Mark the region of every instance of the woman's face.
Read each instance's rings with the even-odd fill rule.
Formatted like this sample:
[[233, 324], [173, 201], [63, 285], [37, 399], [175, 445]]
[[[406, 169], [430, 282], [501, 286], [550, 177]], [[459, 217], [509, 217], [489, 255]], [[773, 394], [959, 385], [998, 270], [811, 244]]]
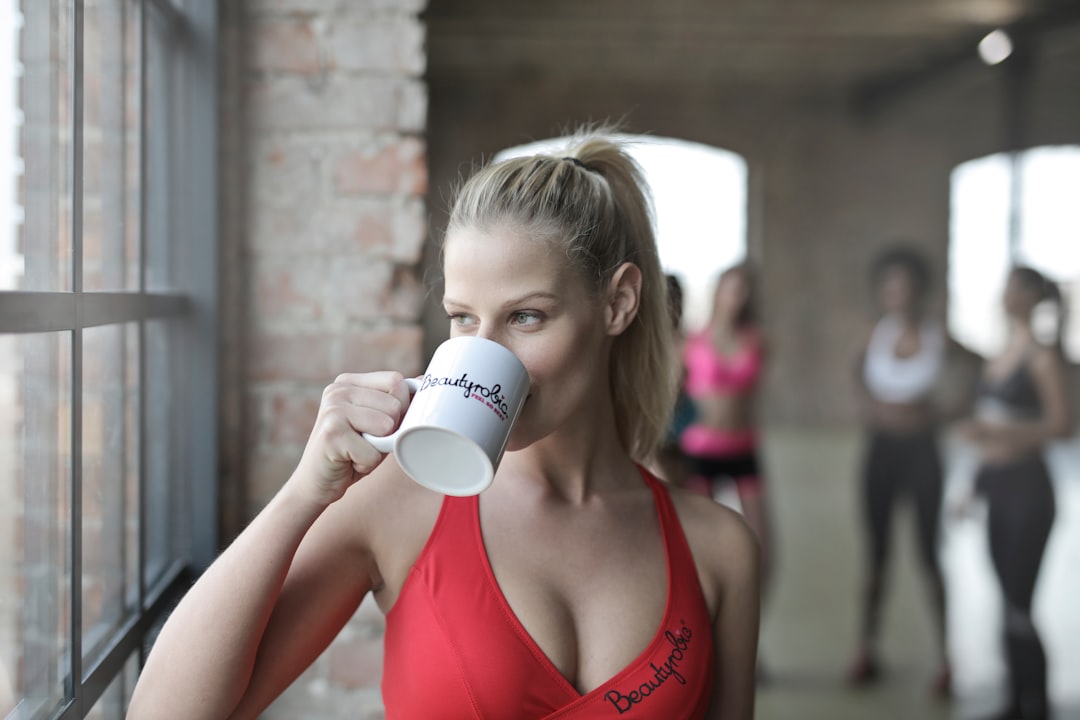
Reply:
[[1002, 300], [1005, 312], [1012, 317], [1027, 317], [1032, 311], [1038, 300], [1036, 293], [1023, 280], [1014, 273], [1010, 273], [1007, 280]]
[[718, 316], [730, 321], [734, 321], [742, 311], [749, 299], [750, 289], [749, 283], [742, 271], [730, 271], [722, 276], [717, 287], [715, 299], [715, 311]]
[[883, 269], [878, 288], [879, 301], [883, 310], [889, 313], [905, 313], [913, 310], [917, 300], [917, 290], [915, 280], [906, 268], [895, 265]]
[[595, 408], [609, 391], [607, 368], [610, 340], [605, 330], [603, 309], [578, 272], [566, 266], [565, 257], [542, 242], [533, 240], [516, 230], [503, 227], [488, 231], [465, 229], [453, 231], [447, 235], [444, 251], [445, 294], [443, 303], [450, 320], [452, 337], [468, 335], [491, 339], [511, 349], [528, 369], [531, 391], [510, 439], [508, 450], [521, 449], [559, 429], [572, 429], [590, 421], [589, 408]]

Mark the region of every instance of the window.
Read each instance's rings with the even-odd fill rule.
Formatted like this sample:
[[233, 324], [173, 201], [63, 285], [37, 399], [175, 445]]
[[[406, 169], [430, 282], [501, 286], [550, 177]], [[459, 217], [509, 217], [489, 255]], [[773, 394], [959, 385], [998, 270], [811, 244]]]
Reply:
[[[732, 152], [682, 140], [644, 136], [627, 136], [628, 150], [642, 167], [653, 195], [658, 249], [665, 272], [677, 275], [684, 290], [684, 325], [694, 330], [707, 322], [711, 311], [715, 281], [723, 269], [744, 259], [746, 252], [746, 207], [747, 167], [742, 157]], [[496, 160], [529, 154], [554, 151], [565, 146], [566, 137], [534, 143], [505, 150], [496, 155]]]
[[0, 515], [0, 716], [19, 718], [121, 718], [148, 639], [169, 604], [216, 552], [215, 264], [216, 116], [215, 4], [188, 0], [0, 0]]
[[[1080, 206], [1075, 201], [1076, 188], [1080, 186], [1080, 146], [1037, 147], [1015, 155], [997, 154], [963, 163], [952, 172], [949, 280], [949, 327], [955, 337], [985, 356], [996, 352], [1005, 340], [1006, 324], [1000, 300], [1009, 268], [1015, 264], [1031, 266], [1059, 284], [1071, 313], [1067, 314], [1064, 341], [1066, 356], [1075, 361], [1080, 359], [1080, 309], [1075, 306], [1080, 297]], [[1037, 328], [1049, 340], [1056, 331], [1058, 318], [1049, 314], [1036, 315]]]

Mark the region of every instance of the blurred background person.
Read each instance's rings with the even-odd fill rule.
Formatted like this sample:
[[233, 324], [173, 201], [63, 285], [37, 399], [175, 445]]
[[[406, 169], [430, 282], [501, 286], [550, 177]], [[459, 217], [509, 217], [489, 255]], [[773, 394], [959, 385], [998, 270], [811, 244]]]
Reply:
[[695, 413], [694, 421], [681, 433], [680, 445], [688, 460], [691, 486], [704, 494], [715, 497], [723, 483], [734, 482], [743, 515], [759, 539], [764, 597], [772, 564], [772, 541], [758, 449], [757, 408], [765, 355], [761, 334], [757, 326], [754, 278], [749, 266], [744, 263], [730, 267], [720, 275], [716, 287], [711, 318], [705, 328], [690, 335], [685, 344], [683, 358], [686, 371], [685, 391], [693, 402]]
[[914, 505], [919, 555], [929, 588], [939, 656], [931, 690], [942, 697], [950, 693], [951, 675], [945, 644], [945, 592], [938, 554], [943, 477], [937, 430], [943, 413], [936, 393], [943, 375], [951, 344], [941, 322], [929, 315], [927, 303], [931, 283], [929, 265], [921, 253], [908, 245], [897, 245], [880, 255], [871, 268], [872, 283], [882, 315], [862, 345], [856, 373], [856, 387], [866, 433], [860, 502], [866, 545], [866, 571], [858, 645], [847, 672], [848, 683], [857, 686], [875, 681], [881, 674], [878, 643], [881, 608], [885, 589], [893, 516], [898, 501], [905, 497]]
[[[1031, 268], [1019, 267], [1010, 272], [1002, 300], [1010, 324], [1007, 344], [1000, 354], [986, 362], [979, 386], [973, 419], [961, 427], [962, 434], [977, 445], [981, 463], [975, 478], [975, 492], [986, 501], [990, 557], [1004, 597], [1004, 646], [1010, 681], [1010, 700], [998, 719], [1044, 720], [1049, 717], [1046, 655], [1032, 616], [1032, 600], [1044, 552], [1055, 517], [1055, 497], [1044, 457], [1046, 443], [1071, 435], [1072, 415], [1068, 400], [1065, 363], [1061, 345], [1065, 312], [1059, 287]], [[1036, 307], [1048, 302], [1056, 312], [1056, 336], [1048, 343], [1040, 342], [1032, 325]]]

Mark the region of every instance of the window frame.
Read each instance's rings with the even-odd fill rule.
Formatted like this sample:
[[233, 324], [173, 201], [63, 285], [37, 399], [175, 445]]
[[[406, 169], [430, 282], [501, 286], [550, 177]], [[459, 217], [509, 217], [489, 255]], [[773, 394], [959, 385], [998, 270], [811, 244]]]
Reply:
[[[1067, 317], [1073, 318], [1067, 307], [1076, 301], [1078, 284], [1074, 262], [1065, 261], [1066, 270], [1047, 262], [1044, 256], [1033, 250], [1036, 245], [1026, 219], [1040, 214], [1027, 203], [1028, 186], [1034, 175], [1028, 164], [1033, 155], [1064, 150], [1074, 156], [1080, 149], [1080, 143], [1055, 143], [1028, 146], [1012, 151], [996, 152], [968, 159], [953, 166], [949, 176], [949, 214], [947, 294], [947, 324], [950, 334], [981, 355], [991, 355], [999, 351], [1005, 341], [1008, 323], [1002, 310], [988, 315], [981, 329], [974, 329], [970, 311], [988, 300], [995, 304], [1004, 290], [1010, 267], [1029, 266], [1043, 274], [1061, 289]], [[1079, 326], [1072, 324], [1062, 328], [1062, 350], [1067, 361], [1075, 365], [1080, 359], [1080, 335], [1075, 334]], [[969, 228], [970, 218], [977, 216], [985, 222], [987, 205], [995, 207], [999, 213], [981, 235]], [[1001, 172], [998, 182], [991, 181], [992, 199], [979, 198], [979, 203], [972, 202], [968, 195], [974, 188], [987, 195], [987, 175], [993, 175], [993, 171]], [[987, 276], [994, 285], [992, 292], [972, 292], [971, 275]], [[979, 247], [975, 248], [971, 240], [978, 236]], [[981, 172], [971, 174], [972, 166], [978, 166]], [[988, 275], [987, 264], [996, 271]], [[1075, 219], [1067, 227], [1075, 228]]]
[[[67, 653], [63, 654], [66, 699], [47, 717], [65, 720], [86, 716], [134, 654], [142, 662], [155, 628], [197, 574], [213, 561], [219, 544], [218, 457], [218, 167], [218, 21], [216, 4], [193, 0], [137, 0], [141, 113], [139, 184], [139, 288], [134, 291], [113, 292], [83, 291], [83, 238], [84, 0], [58, 0], [51, 9], [66, 8], [72, 20], [68, 39], [71, 49], [71, 147], [67, 151], [72, 170], [61, 191], [71, 196], [71, 290], [67, 292], [0, 291], [0, 334], [71, 333], [70, 405], [71, 460], [69, 478], [69, 581], [74, 590], [82, 587], [82, 457], [83, 331], [92, 327], [138, 323], [139, 358], [146, 358], [146, 320], [165, 319], [177, 322], [187, 361], [180, 381], [199, 390], [185, 395], [184, 433], [188, 472], [182, 480], [190, 498], [187, 557], [177, 557], [152, 586], [145, 575], [147, 555], [147, 476], [146, 441], [139, 443], [139, 480], [138, 603], [132, 615], [112, 631], [104, 650], [93, 658], [83, 659], [82, 591], [71, 592]], [[184, 220], [169, 222], [166, 244], [175, 261], [184, 268], [180, 287], [161, 292], [147, 290], [147, 94], [156, 90], [147, 86], [149, 14], [153, 11], [167, 25], [172, 61], [183, 76], [164, 90], [166, 106], [185, 115], [160, 142], [168, 143], [169, 196], [159, 199], [171, 217]], [[140, 361], [138, 413], [140, 427], [146, 427], [146, 362]], [[14, 711], [40, 717], [42, 709], [27, 707], [25, 697]], [[183, 150], [183, 172], [174, 171], [179, 150]]]

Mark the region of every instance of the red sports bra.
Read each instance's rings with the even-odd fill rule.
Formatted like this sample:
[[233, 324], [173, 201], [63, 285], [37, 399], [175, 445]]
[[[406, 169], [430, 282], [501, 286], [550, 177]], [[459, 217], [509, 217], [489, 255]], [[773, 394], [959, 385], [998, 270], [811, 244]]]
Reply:
[[759, 377], [762, 366], [761, 343], [756, 333], [750, 332], [743, 335], [742, 345], [738, 352], [729, 357], [717, 351], [707, 333], [697, 333], [688, 338], [684, 350], [684, 363], [687, 369], [686, 390], [691, 397], [720, 393], [733, 395], [745, 393], [753, 387]]
[[520, 720], [578, 718], [704, 718], [710, 702], [714, 660], [711, 624], [695, 566], [672, 503], [663, 485], [642, 469], [643, 476], [654, 495], [668, 566], [668, 598], [662, 622], [650, 644], [632, 663], [601, 686], [582, 696], [548, 659], [519, 622], [498, 587], [482, 542], [477, 497], [446, 497], [430, 537], [386, 619], [382, 690], [387, 720], [465, 719]]

